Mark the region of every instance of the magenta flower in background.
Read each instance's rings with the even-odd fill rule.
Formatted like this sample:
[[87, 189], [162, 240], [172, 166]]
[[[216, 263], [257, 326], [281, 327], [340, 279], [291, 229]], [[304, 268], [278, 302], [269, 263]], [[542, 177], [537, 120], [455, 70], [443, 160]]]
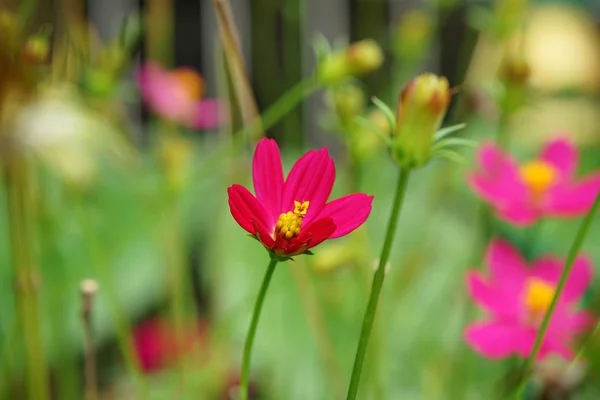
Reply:
[[[479, 353], [488, 358], [504, 358], [514, 354], [524, 358], [528, 357], [532, 350], [540, 324], [552, 300], [564, 264], [563, 260], [549, 256], [539, 257], [530, 267], [520, 254], [507, 242], [500, 240], [492, 240], [486, 254], [486, 262], [491, 272], [489, 276], [484, 276], [478, 271], [470, 271], [467, 275], [467, 285], [471, 298], [488, 313], [488, 318], [483, 321], [475, 322], [468, 326], [465, 332], [465, 338], [468, 344]], [[577, 304], [591, 283], [592, 275], [592, 266], [587, 258], [581, 256], [576, 259], [571, 273], [555, 308], [539, 352], [536, 359], [542, 359], [552, 353], [570, 360], [574, 356], [571, 346], [575, 336], [594, 326], [595, 318], [590, 312], [577, 310]]]
[[159, 370], [176, 362], [182, 357], [191, 352], [196, 346], [205, 347], [208, 340], [209, 330], [208, 322], [203, 321], [199, 321], [186, 325], [183, 330], [180, 343], [177, 337], [177, 333], [172, 323], [154, 318], [143, 322], [136, 326], [133, 333], [133, 337], [135, 349], [140, 366], [144, 372], [149, 373]]
[[578, 153], [576, 147], [566, 139], [557, 139], [548, 143], [537, 158], [521, 165], [511, 156], [503, 153], [501, 149], [492, 143], [483, 144], [478, 153], [479, 170], [471, 174], [468, 179], [473, 190], [485, 200], [495, 207], [499, 217], [518, 225], [528, 225], [543, 217], [574, 217], [582, 215], [589, 211], [600, 188], [600, 173], [595, 173], [581, 179], [576, 179], [575, 175], [578, 163]]
[[209, 129], [217, 127], [222, 119], [220, 114], [224, 111], [222, 106], [217, 99], [202, 99], [204, 92], [204, 82], [201, 76], [191, 68], [179, 68], [172, 70], [167, 70], [155, 63], [148, 62], [138, 70], [137, 79], [143, 100], [152, 111], [162, 118], [193, 129]]
[[327, 203], [335, 178], [335, 168], [333, 160], [329, 155], [327, 148], [309, 151], [295, 163], [285, 181], [284, 178], [279, 149], [275, 141], [271, 139], [264, 139], [259, 142], [254, 155], [253, 166], [253, 181], [256, 197], [246, 188], [237, 184], [228, 188], [229, 203], [231, 214], [241, 227], [254, 236], [270, 251], [280, 257], [284, 258], [303, 253], [326, 240], [341, 237], [351, 232], [365, 222], [370, 213], [373, 197], [362, 193], [351, 194]]

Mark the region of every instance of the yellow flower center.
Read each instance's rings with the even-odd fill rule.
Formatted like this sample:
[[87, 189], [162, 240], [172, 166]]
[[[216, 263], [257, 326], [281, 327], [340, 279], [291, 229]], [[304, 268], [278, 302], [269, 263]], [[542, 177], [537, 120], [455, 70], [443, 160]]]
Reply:
[[521, 166], [519, 171], [521, 178], [535, 197], [538, 197], [544, 194], [556, 181], [558, 173], [554, 167], [545, 161], [539, 160], [533, 160]]
[[201, 76], [195, 71], [189, 68], [180, 68], [171, 72], [182, 84], [184, 88], [187, 95], [192, 99], [198, 100], [203, 97], [204, 91], [204, 82]]
[[530, 316], [536, 319], [544, 315], [551, 303], [555, 293], [555, 287], [547, 282], [537, 278], [530, 278], [526, 285], [524, 301]]
[[279, 216], [275, 229], [275, 235], [279, 235], [281, 238], [289, 240], [299, 235], [302, 225], [303, 219], [309, 207], [309, 201], [302, 202], [294, 201], [295, 210], [283, 213]]

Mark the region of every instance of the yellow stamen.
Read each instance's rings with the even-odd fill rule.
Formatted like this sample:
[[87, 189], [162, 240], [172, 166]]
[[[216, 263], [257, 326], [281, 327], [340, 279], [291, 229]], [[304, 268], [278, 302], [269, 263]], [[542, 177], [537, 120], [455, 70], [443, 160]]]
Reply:
[[279, 235], [281, 238], [289, 240], [299, 235], [302, 226], [303, 218], [307, 211], [309, 205], [309, 201], [302, 202], [294, 201], [295, 208], [293, 212], [291, 211], [280, 215], [276, 224], [275, 231], [275, 235]]
[[525, 292], [525, 296], [524, 301], [531, 317], [536, 318], [542, 317], [552, 302], [555, 292], [555, 287], [545, 281], [538, 278], [532, 278], [527, 281]]
[[199, 99], [203, 97], [204, 91], [204, 82], [201, 76], [195, 71], [189, 68], [180, 68], [173, 71], [172, 70], [172, 74], [184, 85], [186, 92], [190, 98], [195, 99]]
[[304, 216], [306, 213], [310, 203], [309, 201], [300, 202], [298, 201], [294, 201], [295, 208], [294, 213], [295, 214], [300, 216]]
[[539, 160], [533, 160], [521, 166], [519, 172], [522, 179], [530, 190], [535, 197], [543, 195], [556, 181], [558, 173], [554, 167], [545, 161]]

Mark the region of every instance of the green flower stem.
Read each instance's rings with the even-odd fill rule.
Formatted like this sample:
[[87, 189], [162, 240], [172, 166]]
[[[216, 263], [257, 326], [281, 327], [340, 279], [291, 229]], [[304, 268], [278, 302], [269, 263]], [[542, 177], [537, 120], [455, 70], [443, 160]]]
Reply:
[[574, 264], [574, 262], [587, 235], [593, 219], [600, 203], [600, 192], [599, 192], [590, 210], [582, 222], [569, 251], [567, 258], [552, 301], [545, 315], [539, 330], [531, 353], [524, 365], [523, 372], [522, 381], [519, 386], [516, 393], [515, 399], [520, 399], [525, 390], [527, 379], [535, 359], [541, 346], [551, 318]]
[[[186, 298], [190, 294], [189, 277], [186, 276], [185, 242], [182, 237], [180, 218], [178, 211], [178, 204], [174, 201], [170, 201], [171, 206], [175, 212], [166, 214], [163, 226], [165, 233], [164, 241], [165, 245], [167, 273], [169, 281], [169, 313], [170, 321], [174, 329], [177, 346], [183, 346], [184, 340], [184, 328], [186, 312]], [[177, 373], [177, 386], [180, 395], [185, 392], [189, 382], [188, 382], [185, 363], [180, 362], [176, 365]]]
[[403, 169], [400, 171], [397, 183], [395, 197], [388, 225], [384, 244], [381, 253], [377, 270], [375, 273], [372, 285], [371, 292], [367, 307], [363, 320], [360, 337], [354, 363], [353, 370], [347, 396], [347, 400], [352, 400], [356, 398], [358, 390], [361, 372], [370, 336], [373, 326], [377, 306], [385, 275], [385, 267], [388, 261], [390, 254], [396, 229], [398, 218], [403, 201], [410, 171], [410, 169]]
[[26, 355], [27, 373], [26, 377], [29, 398], [35, 400], [46, 400], [50, 398], [48, 367], [42, 334], [42, 327], [40, 322], [39, 293], [40, 276], [35, 265], [33, 248], [34, 240], [32, 229], [29, 172], [26, 160], [16, 155], [7, 168], [6, 182], [7, 186], [10, 239], [12, 263], [16, 285], [16, 299]]
[[235, 137], [241, 134], [253, 132], [260, 128], [264, 130], [268, 130], [278, 122], [306, 98], [320, 88], [320, 83], [316, 81], [314, 77], [310, 77], [299, 82], [293, 86], [263, 112], [260, 117], [249, 126], [242, 129], [232, 135]]
[[136, 356], [131, 324], [127, 317], [123, 312], [119, 300], [118, 291], [113, 279], [108, 268], [108, 263], [106, 255], [97, 239], [97, 234], [88, 218], [81, 199], [74, 198], [75, 202], [74, 207], [76, 221], [80, 228], [83, 242], [90, 254], [92, 267], [95, 271], [102, 291], [104, 295], [115, 326], [115, 331], [119, 347], [122, 354], [125, 368], [132, 379], [137, 393], [137, 398], [148, 399], [150, 391], [142, 373], [138, 358]]
[[247, 335], [244, 348], [241, 374], [240, 393], [240, 400], [248, 400], [248, 391], [250, 370], [251, 356], [252, 349], [255, 335], [262, 308], [263, 302], [278, 260], [274, 258], [272, 258], [265, 273], [255, 304], [251, 322]]

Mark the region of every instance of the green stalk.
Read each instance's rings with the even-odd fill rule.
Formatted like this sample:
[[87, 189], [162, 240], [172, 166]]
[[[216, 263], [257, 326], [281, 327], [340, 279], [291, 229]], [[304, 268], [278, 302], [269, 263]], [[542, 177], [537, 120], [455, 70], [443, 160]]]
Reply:
[[410, 171], [410, 169], [402, 169], [399, 174], [396, 188], [396, 192], [384, 243], [379, 260], [379, 264], [372, 283], [371, 293], [363, 321], [350, 384], [347, 396], [347, 400], [352, 400], [356, 398], [358, 390], [361, 372], [370, 336], [372, 329], [379, 297], [382, 287], [385, 275], [385, 267], [390, 255], [397, 224], [398, 218], [403, 201]]
[[117, 288], [115, 287], [113, 278], [108, 269], [108, 263], [100, 245], [97, 240], [97, 236], [88, 219], [82, 204], [78, 202], [74, 207], [77, 222], [81, 230], [82, 239], [90, 254], [92, 266], [95, 270], [102, 291], [106, 296], [107, 304], [111, 312], [118, 344], [123, 357], [125, 368], [132, 379], [135, 386], [138, 398], [145, 399], [149, 397], [149, 389], [143, 376], [139, 362], [135, 352], [131, 325], [126, 315], [122, 311], [119, 301]]
[[306, 98], [319, 89], [320, 85], [313, 76], [300, 81], [293, 86], [265, 110], [258, 119], [253, 122], [251, 126], [247, 126], [234, 134], [234, 137], [247, 132], [251, 132], [261, 127], [265, 131], [269, 129], [273, 126], [289, 113], [300, 103]]
[[241, 374], [240, 393], [240, 400], [248, 400], [248, 392], [250, 369], [252, 347], [265, 296], [268, 288], [277, 263], [277, 259], [272, 258], [268, 266], [256, 300], [253, 313], [244, 348]]
[[535, 359], [538, 353], [544, 338], [551, 318], [574, 264], [574, 262], [585, 239], [588, 233], [594, 216], [600, 203], [600, 193], [599, 191], [591, 208], [581, 224], [573, 242], [569, 250], [567, 258], [552, 301], [545, 315], [539, 330], [531, 353], [524, 365], [522, 380], [516, 392], [515, 399], [521, 399], [526, 386], [527, 379]]
[[7, 176], [8, 208], [12, 263], [16, 285], [16, 298], [26, 354], [28, 397], [33, 400], [46, 400], [50, 398], [50, 392], [47, 360], [42, 335], [42, 327], [40, 323], [39, 296], [39, 283], [40, 276], [35, 265], [33, 250], [33, 236], [31, 230], [31, 198], [29, 194], [29, 172], [26, 160], [16, 156], [7, 167]]

